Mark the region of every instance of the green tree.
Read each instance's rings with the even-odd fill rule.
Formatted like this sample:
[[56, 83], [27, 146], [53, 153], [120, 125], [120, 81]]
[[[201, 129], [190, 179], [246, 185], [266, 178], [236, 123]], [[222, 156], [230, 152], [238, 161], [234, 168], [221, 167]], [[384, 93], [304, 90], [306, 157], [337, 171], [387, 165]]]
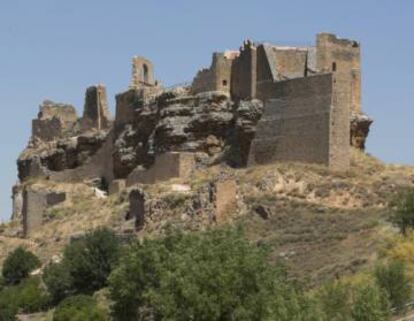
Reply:
[[51, 299], [54, 304], [58, 303], [65, 298], [73, 294], [74, 294], [75, 290], [73, 286], [73, 279], [70, 273], [69, 264], [61, 263], [53, 263], [48, 265], [45, 269], [43, 273], [43, 280], [49, 292]]
[[85, 295], [80, 295], [67, 298], [60, 303], [56, 309], [53, 316], [53, 321], [104, 321], [108, 320], [108, 316], [106, 314], [104, 310], [98, 307], [96, 301], [92, 297]]
[[17, 285], [6, 287], [0, 292], [0, 320], [14, 320], [13, 318], [18, 311], [25, 313], [30, 313], [42, 311], [44, 309], [49, 306], [49, 297], [41, 285], [41, 280], [36, 277], [23, 280], [22, 282]]
[[313, 320], [312, 305], [287, 279], [282, 269], [270, 265], [267, 260], [267, 251], [249, 243], [239, 230], [225, 229], [199, 233], [183, 234], [179, 232], [170, 232], [163, 238], [145, 241], [132, 246], [122, 260], [119, 266], [110, 276], [110, 291], [113, 302], [113, 312], [115, 319], [124, 321], [133, 320], [196, 320], [200, 321], [215, 320], [260, 321], [269, 320]]
[[77, 293], [91, 293], [107, 285], [107, 279], [110, 273], [117, 263], [119, 258], [120, 250], [120, 246], [119, 241], [115, 234], [110, 230], [106, 228], [100, 228], [85, 235], [85, 237], [72, 243], [64, 249], [64, 255], [63, 264], [67, 264], [71, 275], [73, 287]]
[[335, 281], [326, 284], [319, 289], [317, 296], [319, 304], [324, 316], [324, 320], [335, 321], [347, 321], [352, 319], [351, 312], [351, 291], [350, 287], [343, 283], [339, 281]]
[[6, 284], [10, 285], [17, 284], [22, 280], [28, 277], [30, 273], [41, 265], [39, 259], [31, 252], [26, 250], [22, 247], [19, 247], [9, 254], [4, 262], [2, 272], [4, 279]]
[[402, 234], [406, 235], [408, 230], [414, 227], [414, 189], [410, 188], [403, 191], [398, 194], [398, 195], [392, 203], [395, 207], [395, 211], [393, 215], [392, 220], [395, 225], [399, 227]]
[[405, 273], [405, 268], [402, 262], [396, 261], [391, 261], [390, 263], [376, 266], [375, 273], [376, 282], [380, 288], [384, 290], [388, 296], [391, 306], [399, 312], [404, 311], [405, 305], [410, 298], [411, 297], [412, 289], [411, 285]]
[[385, 321], [389, 320], [389, 303], [385, 293], [375, 285], [365, 285], [359, 287], [354, 290], [354, 297], [352, 309], [352, 316], [354, 321]]
[[110, 273], [117, 263], [120, 255], [120, 244], [118, 239], [112, 231], [106, 228], [101, 228], [90, 232], [80, 239], [68, 244], [64, 250], [62, 262], [52, 264], [47, 267], [44, 272], [43, 279], [55, 304], [59, 302], [66, 297], [76, 294], [91, 294], [107, 285], [107, 279]]

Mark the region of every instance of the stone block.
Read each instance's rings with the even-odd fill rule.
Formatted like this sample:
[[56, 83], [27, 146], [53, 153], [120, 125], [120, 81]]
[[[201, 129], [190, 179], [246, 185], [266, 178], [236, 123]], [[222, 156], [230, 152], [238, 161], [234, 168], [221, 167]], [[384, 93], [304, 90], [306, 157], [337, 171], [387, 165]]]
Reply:
[[52, 102], [46, 99], [40, 107], [37, 119], [32, 120], [32, 137], [35, 139], [39, 139], [43, 141], [51, 141], [64, 136], [73, 129], [77, 121], [76, 109], [70, 105]]
[[98, 85], [89, 87], [86, 91], [85, 98], [84, 112], [82, 120], [82, 126], [84, 130], [94, 129], [101, 130], [109, 128], [111, 124], [111, 117], [109, 111], [106, 92], [106, 88], [102, 85]]
[[248, 165], [265, 164], [280, 161], [286, 161], [316, 163], [326, 165], [335, 170], [345, 170], [349, 167], [350, 159], [350, 133], [349, 106], [342, 98], [340, 89], [336, 85], [337, 79], [331, 73], [309, 77], [295, 79], [273, 83], [272, 87], [262, 88], [262, 94], [266, 93], [268, 99], [265, 104], [264, 113], [257, 126], [256, 134], [250, 148]]
[[225, 179], [227, 180], [219, 181], [215, 182], [213, 186], [213, 199], [215, 211], [215, 219], [218, 224], [225, 223], [227, 215], [231, 210], [236, 210], [237, 202], [237, 182], [233, 179]]
[[23, 231], [24, 237], [28, 237], [40, 227], [43, 223], [43, 217], [45, 212], [47, 208], [58, 204], [66, 200], [66, 194], [62, 192], [57, 192], [51, 191], [44, 189], [39, 189], [31, 187], [26, 187], [23, 192]]
[[168, 180], [174, 178], [188, 178], [191, 174], [195, 167], [195, 159], [193, 153], [183, 152], [168, 152], [157, 156], [154, 164], [149, 170], [144, 170], [141, 168], [136, 169], [127, 177], [127, 186], [131, 186], [135, 184], [152, 184], [156, 182]]
[[18, 184], [14, 186], [13, 185], [12, 194], [12, 215], [11, 219], [14, 220], [20, 220], [23, 216], [23, 190], [22, 185]]
[[118, 193], [124, 189], [125, 189], [126, 185], [126, 180], [122, 179], [118, 179], [112, 181], [109, 186], [109, 195], [117, 194]]
[[135, 189], [130, 192], [129, 198], [130, 206], [130, 210], [129, 217], [135, 219], [135, 226], [137, 230], [138, 230], [142, 229], [145, 223], [145, 216], [146, 212], [145, 203], [145, 196], [144, 192], [138, 189]]

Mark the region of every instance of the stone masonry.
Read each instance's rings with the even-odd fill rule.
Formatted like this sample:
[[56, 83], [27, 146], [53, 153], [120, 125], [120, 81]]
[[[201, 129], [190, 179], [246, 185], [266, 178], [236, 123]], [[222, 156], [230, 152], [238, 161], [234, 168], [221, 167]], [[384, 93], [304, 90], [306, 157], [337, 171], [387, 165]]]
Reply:
[[[105, 86], [101, 85], [91, 86], [86, 90], [83, 116], [78, 118], [74, 107], [67, 104], [60, 104], [47, 100], [42, 104], [37, 118], [32, 123], [32, 136], [30, 142], [17, 161], [19, 182], [13, 190], [14, 218], [22, 217], [27, 236], [42, 222], [42, 214], [49, 204], [45, 195], [40, 192], [21, 188], [33, 178], [61, 182], [102, 181], [112, 194], [140, 184], [151, 184], [176, 178], [189, 179], [194, 172], [219, 164], [226, 164], [236, 168], [289, 161], [323, 164], [334, 170], [347, 170], [350, 163], [350, 146], [364, 149], [372, 120], [361, 111], [361, 79], [360, 44], [356, 41], [339, 38], [333, 34], [321, 33], [316, 36], [315, 46], [294, 47], [268, 43], [256, 43], [250, 40], [244, 41], [240, 49], [214, 53], [210, 67], [199, 71], [190, 86], [162, 87], [155, 79], [154, 66], [150, 60], [140, 56], [133, 57], [130, 87], [116, 96], [116, 113], [113, 121], [110, 114]], [[220, 183], [216, 188], [216, 221], [224, 221], [226, 210], [234, 203], [237, 184], [233, 181]]]
[[274, 88], [273, 98], [266, 101], [263, 115], [257, 126], [256, 135], [252, 143], [249, 158], [249, 165], [265, 164], [277, 161], [290, 161], [307, 162], [324, 164], [333, 169], [340, 170], [348, 169], [349, 163], [349, 113], [345, 106], [339, 106], [333, 74], [326, 74], [309, 77], [292, 79], [280, 82]]
[[92, 86], [87, 89], [85, 96], [85, 101], [84, 112], [82, 120], [82, 125], [85, 130], [92, 129], [102, 130], [107, 129], [111, 126], [111, 117], [109, 112], [106, 94], [106, 88], [100, 84], [96, 86]]
[[28, 238], [33, 232], [43, 224], [44, 215], [47, 208], [58, 204], [66, 200], [66, 193], [55, 192], [32, 186], [28, 186], [23, 191], [23, 235]]

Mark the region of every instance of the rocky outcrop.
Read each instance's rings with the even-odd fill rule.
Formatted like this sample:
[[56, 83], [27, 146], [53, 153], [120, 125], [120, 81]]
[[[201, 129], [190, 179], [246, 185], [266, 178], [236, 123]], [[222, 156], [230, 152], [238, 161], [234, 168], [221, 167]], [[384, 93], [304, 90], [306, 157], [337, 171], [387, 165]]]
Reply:
[[77, 168], [83, 164], [93, 155], [99, 150], [106, 139], [108, 132], [95, 132], [65, 139], [60, 139], [56, 141], [41, 144], [31, 145], [24, 150], [17, 161], [19, 180], [24, 181], [31, 177], [47, 177], [49, 172], [59, 172], [68, 169]]
[[227, 162], [235, 166], [242, 166], [246, 164], [250, 144], [255, 132], [255, 126], [261, 115], [263, 106], [260, 100], [244, 101], [234, 104], [224, 92], [212, 92], [195, 95], [190, 95], [188, 90], [182, 88], [164, 92], [146, 105], [133, 89], [117, 96], [117, 118], [115, 123], [114, 158], [114, 173], [116, 178], [126, 178], [136, 167], [147, 169], [154, 165], [155, 156], [169, 152], [188, 152], [195, 153], [198, 166], [207, 166], [221, 162]]
[[369, 133], [370, 127], [373, 122], [371, 118], [364, 114], [356, 113], [352, 113], [351, 118], [351, 144], [352, 146], [361, 150], [365, 150], [365, 145], [367, 137]]

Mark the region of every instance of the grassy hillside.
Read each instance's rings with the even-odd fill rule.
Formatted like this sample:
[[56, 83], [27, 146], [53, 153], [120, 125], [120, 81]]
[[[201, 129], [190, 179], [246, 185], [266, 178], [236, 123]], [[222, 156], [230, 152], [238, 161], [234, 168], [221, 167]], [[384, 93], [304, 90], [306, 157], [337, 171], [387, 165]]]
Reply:
[[[230, 211], [226, 217], [227, 224], [242, 224], [252, 241], [268, 243], [272, 249], [272, 260], [283, 260], [291, 269], [293, 275], [314, 285], [328, 278], [355, 273], [372, 264], [387, 244], [397, 233], [387, 220], [390, 213], [388, 203], [401, 188], [414, 185], [414, 167], [387, 165], [367, 155], [354, 151], [351, 169], [345, 173], [335, 173], [322, 166], [287, 163], [237, 170], [216, 166], [208, 171], [198, 172], [189, 180], [177, 180], [144, 187], [153, 208], [146, 218], [146, 226], [136, 236], [157, 236], [168, 224], [178, 225], [191, 231], [217, 226], [202, 209], [195, 212], [192, 200], [206, 184], [223, 174], [230, 175], [238, 181], [238, 208]], [[133, 222], [124, 220], [128, 207], [128, 191], [105, 198], [98, 198], [91, 187], [84, 184], [54, 184], [46, 181], [30, 182], [66, 191], [69, 197], [65, 202], [49, 210], [47, 214], [47, 221], [29, 240], [17, 237], [20, 225], [14, 221], [0, 228], [0, 261], [17, 246], [23, 245], [38, 255], [44, 263], [60, 253], [64, 245], [73, 237], [98, 226], [108, 226], [123, 234], [132, 235]], [[191, 186], [191, 192], [178, 192], [174, 186], [183, 185]]]

